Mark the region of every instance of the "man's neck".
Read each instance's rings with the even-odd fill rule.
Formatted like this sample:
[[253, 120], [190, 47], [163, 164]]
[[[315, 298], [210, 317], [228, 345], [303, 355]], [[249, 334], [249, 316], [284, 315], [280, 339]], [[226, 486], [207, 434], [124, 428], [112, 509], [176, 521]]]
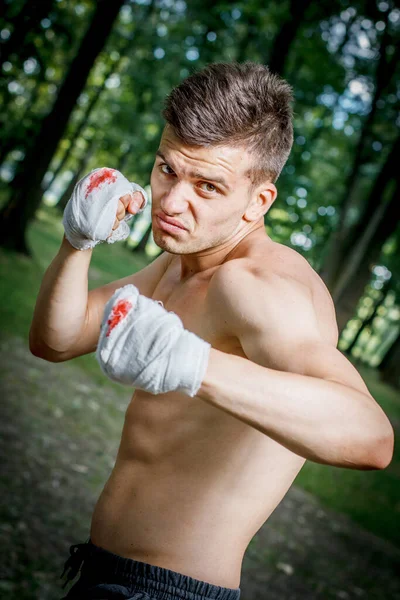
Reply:
[[181, 266], [180, 280], [183, 282], [200, 273], [206, 272], [219, 266], [231, 258], [231, 256], [238, 247], [245, 239], [261, 236], [268, 237], [265, 231], [263, 219], [258, 220], [260, 221], [250, 223], [227, 240], [218, 246], [207, 249], [194, 254], [183, 255], [179, 255]]

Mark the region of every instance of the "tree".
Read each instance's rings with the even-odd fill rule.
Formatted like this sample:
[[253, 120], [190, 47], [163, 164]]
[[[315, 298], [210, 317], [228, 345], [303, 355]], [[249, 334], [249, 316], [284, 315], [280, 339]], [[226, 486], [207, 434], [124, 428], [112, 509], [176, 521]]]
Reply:
[[[321, 274], [328, 288], [333, 290], [339, 277], [343, 262], [351, 247], [357, 239], [355, 229], [361, 230], [356, 224], [348, 225], [349, 212], [357, 200], [356, 185], [360, 175], [361, 168], [365, 162], [367, 143], [370, 139], [375, 118], [383, 93], [393, 79], [400, 54], [399, 45], [394, 52], [390, 54], [387, 48], [392, 48], [393, 40], [389, 33], [388, 20], [389, 12], [385, 13], [385, 27], [379, 51], [379, 59], [376, 65], [374, 88], [371, 105], [356, 146], [353, 161], [346, 182], [344, 196], [340, 208], [337, 225], [328, 242], [329, 247], [326, 254], [326, 259]], [[368, 205], [361, 204], [361, 219], [364, 224], [363, 211], [368, 212]]]
[[119, 65], [112, 63], [106, 73], [101, 84], [94, 89], [91, 100], [89, 101], [83, 114], [70, 139], [70, 143], [56, 168], [55, 168], [50, 181], [47, 182], [46, 189], [49, 189], [54, 181], [65, 166], [74, 147], [75, 143], [87, 125], [91, 114], [103, 91], [108, 78], [116, 69]]
[[133, 248], [132, 247], [132, 252], [136, 253], [137, 252], [144, 252], [152, 231], [152, 224], [151, 221], [144, 233], [139, 243]]
[[13, 181], [13, 194], [10, 200], [0, 212], [0, 239], [3, 246], [23, 253], [30, 254], [25, 239], [26, 227], [34, 215], [41, 201], [42, 195], [41, 183], [49, 165], [58, 143], [63, 134], [69, 118], [78, 97], [82, 91], [90, 71], [96, 58], [103, 47], [124, 0], [115, 0], [111, 3], [104, 0], [98, 0], [93, 18], [67, 74], [51, 111], [44, 120], [41, 130], [35, 142], [34, 147], [27, 155]]
[[352, 349], [356, 346], [359, 339], [362, 333], [366, 328], [371, 326], [374, 320], [378, 313], [379, 309], [384, 303], [390, 288], [390, 284], [387, 280], [380, 291], [379, 299], [375, 303], [373, 308], [370, 314], [362, 323], [359, 329], [353, 339], [349, 345], [346, 349], [346, 354], [351, 354]]
[[400, 371], [399, 367], [400, 363], [400, 327], [396, 339], [385, 355], [378, 367], [381, 377], [385, 382], [390, 384], [395, 387], [400, 388]]
[[305, 13], [312, 0], [291, 0], [287, 19], [280, 28], [272, 46], [272, 50], [269, 58], [268, 65], [272, 72], [283, 74], [285, 62], [289, 52], [290, 47], [294, 40], [298, 29], [303, 21]]
[[[82, 140], [87, 137], [87, 130], [103, 131], [101, 148], [107, 154], [112, 156], [112, 167], [122, 171], [129, 157], [132, 146], [131, 136], [139, 128], [141, 111], [143, 110], [142, 95], [138, 93], [141, 73], [144, 69], [130, 50], [133, 44], [138, 54], [151, 37], [150, 32], [153, 27], [152, 16], [155, 10], [155, 1], [151, 0], [147, 5], [136, 11], [135, 20], [131, 14], [131, 6], [124, 6], [124, 18], [120, 19], [113, 30], [111, 38], [90, 77], [90, 82], [84, 92], [87, 99], [85, 108], [77, 107], [67, 127], [50, 166], [52, 173], [51, 179], [46, 182], [48, 190], [67, 164], [72, 171], [79, 169], [80, 154], [79, 150]], [[132, 62], [136, 67], [130, 71], [129, 86], [121, 84]], [[129, 115], [128, 123], [121, 116], [125, 109]], [[107, 86], [111, 79], [117, 80], [117, 85]], [[151, 64], [149, 64], [148, 81], [151, 77]], [[119, 95], [120, 88], [124, 88], [124, 93]], [[137, 119], [131, 118], [137, 112]], [[111, 52], [107, 52], [108, 48], [112, 48]], [[105, 160], [108, 165], [109, 158]]]
[[[59, 88], [64, 78], [67, 67], [75, 55], [79, 42], [85, 31], [87, 22], [87, 15], [91, 15], [93, 11], [90, 0], [81, 0], [77, 11], [76, 3], [52, 2], [50, 7], [48, 0], [41, 2], [19, 2], [15, 0], [10, 5], [1, 22], [2, 36], [0, 52], [3, 61], [0, 82], [0, 137], [2, 149], [2, 159], [13, 150], [26, 154], [40, 129], [41, 123], [53, 104], [55, 88]], [[14, 160], [13, 156], [9, 156], [7, 168], [13, 164]]]
[[[358, 242], [344, 266], [342, 277], [343, 283], [339, 280], [334, 297], [337, 314], [338, 327], [340, 331], [354, 313], [357, 304], [371, 276], [371, 266], [379, 259], [384, 243], [396, 229], [397, 225], [398, 205], [398, 200], [400, 189], [400, 173], [396, 172], [394, 185], [388, 186], [392, 188], [389, 200], [377, 204], [374, 216]], [[371, 194], [375, 193], [373, 188]], [[375, 197], [379, 197], [378, 192]]]
[[64, 210], [73, 192], [75, 186], [78, 182], [80, 178], [84, 176], [88, 165], [96, 149], [96, 145], [98, 144], [96, 137], [93, 137], [85, 150], [83, 158], [82, 158], [78, 169], [71, 179], [56, 206], [63, 213]]
[[40, 22], [49, 12], [55, 0], [30, 0], [24, 3], [22, 8], [14, 18], [10, 20], [13, 26], [13, 30], [7, 42], [2, 46], [1, 55], [1, 62], [8, 61], [15, 53], [17, 60], [21, 61], [25, 57], [21, 52], [21, 46], [29, 47], [26, 41], [29, 36], [39, 28]]

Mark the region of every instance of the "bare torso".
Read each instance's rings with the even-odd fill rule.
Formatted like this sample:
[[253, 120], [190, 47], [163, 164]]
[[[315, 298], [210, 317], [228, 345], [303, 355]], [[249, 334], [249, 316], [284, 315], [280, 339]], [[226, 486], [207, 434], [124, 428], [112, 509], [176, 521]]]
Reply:
[[[280, 502], [304, 463], [303, 459], [248, 425], [203, 401], [180, 393], [171, 393], [155, 396], [137, 389], [127, 409], [120, 447], [114, 469], [97, 503], [92, 520], [91, 537], [93, 543], [119, 555], [173, 570], [216, 585], [233, 588], [239, 587], [242, 561], [249, 542]], [[163, 302], [165, 308], [178, 314], [185, 327], [223, 352], [246, 357], [237, 339], [223, 331], [222, 324], [217, 320], [215, 307], [211, 306], [207, 292], [216, 268], [180, 282], [180, 257], [172, 257], [170, 264], [155, 289], [152, 297]], [[331, 309], [324, 285], [305, 260], [293, 250], [264, 238], [249, 236], [236, 247], [228, 260], [239, 261], [249, 268], [266, 269], [273, 264], [308, 288], [318, 316], [320, 329], [330, 336], [335, 335]]]

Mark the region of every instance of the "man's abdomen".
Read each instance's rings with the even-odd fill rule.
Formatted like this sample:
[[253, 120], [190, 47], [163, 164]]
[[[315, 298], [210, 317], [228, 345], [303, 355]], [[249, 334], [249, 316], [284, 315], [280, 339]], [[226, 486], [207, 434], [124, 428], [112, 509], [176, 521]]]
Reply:
[[127, 411], [120, 448], [115, 466], [96, 505], [92, 520], [91, 537], [93, 543], [116, 554], [173, 570], [216, 585], [235, 588], [239, 586], [242, 559], [248, 543], [284, 495], [304, 461], [255, 429], [203, 402], [180, 394], [168, 394], [156, 396], [137, 391]]

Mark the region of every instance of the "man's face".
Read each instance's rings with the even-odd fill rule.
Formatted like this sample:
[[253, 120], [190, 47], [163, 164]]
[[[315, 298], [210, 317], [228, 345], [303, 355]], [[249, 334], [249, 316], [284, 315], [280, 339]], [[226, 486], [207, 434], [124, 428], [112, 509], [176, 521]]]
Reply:
[[[250, 201], [249, 193], [251, 181], [245, 174], [251, 163], [251, 157], [244, 149], [232, 146], [212, 147], [194, 147], [185, 145], [175, 134], [171, 127], [167, 126], [163, 133], [151, 175], [152, 205], [152, 222], [154, 241], [160, 248], [174, 254], [190, 254], [218, 246], [231, 237], [249, 222], [242, 218]], [[159, 221], [159, 216], [173, 219], [187, 229], [172, 229]]]

